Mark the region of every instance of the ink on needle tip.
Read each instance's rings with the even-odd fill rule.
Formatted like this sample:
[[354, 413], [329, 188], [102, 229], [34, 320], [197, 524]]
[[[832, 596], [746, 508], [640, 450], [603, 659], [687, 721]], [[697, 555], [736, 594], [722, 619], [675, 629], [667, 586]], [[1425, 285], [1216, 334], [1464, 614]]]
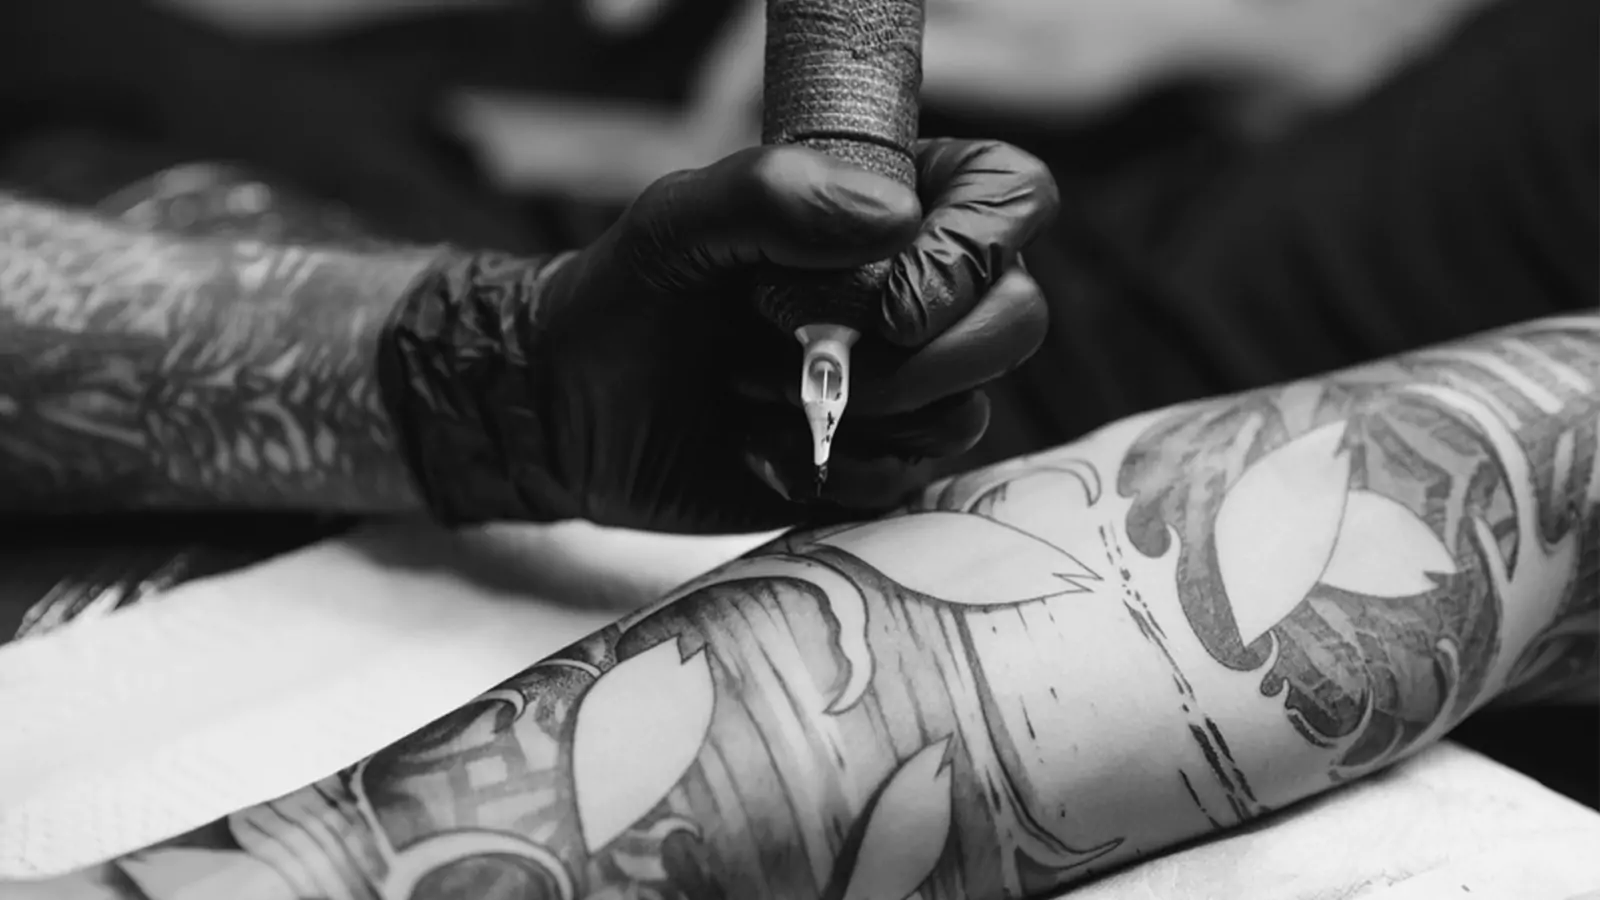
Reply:
[[846, 404], [845, 392], [842, 388], [844, 369], [838, 360], [826, 355], [818, 355], [807, 361], [802, 392], [802, 401], [811, 434], [813, 447], [813, 464], [818, 467], [825, 466], [829, 460], [833, 436]]
[[813, 465], [819, 469], [819, 479], [825, 478], [834, 435], [848, 403], [850, 378], [850, 349], [859, 336], [854, 330], [842, 326], [828, 325], [809, 325], [796, 330], [796, 336], [804, 347], [801, 378], [801, 399], [811, 433], [813, 448]]

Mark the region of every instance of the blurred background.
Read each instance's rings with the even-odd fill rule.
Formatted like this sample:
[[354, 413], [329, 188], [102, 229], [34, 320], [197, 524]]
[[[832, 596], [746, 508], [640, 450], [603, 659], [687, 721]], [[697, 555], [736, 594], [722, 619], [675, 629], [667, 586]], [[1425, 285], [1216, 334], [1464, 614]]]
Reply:
[[[705, 164], [758, 140], [763, 30], [761, 0], [9, 0], [0, 6], [0, 185], [159, 227], [307, 240], [446, 242], [527, 253], [578, 246], [594, 238], [643, 187], [668, 171]], [[1412, 185], [1415, 168], [1367, 187], [1337, 154], [1369, 139], [1377, 169], [1400, 148], [1427, 155], [1459, 142], [1493, 141], [1519, 99], [1492, 96], [1503, 54], [1526, 76], [1538, 55], [1506, 48], [1546, 40], [1581, 6], [1592, 31], [1597, 4], [1522, 0], [928, 0], [923, 132], [1011, 139], [1046, 160], [1064, 189], [1063, 219], [1029, 253], [1029, 266], [1050, 294], [1056, 317], [1046, 349], [1024, 374], [1037, 388], [997, 394], [994, 432], [967, 465], [1067, 440], [1116, 417], [1174, 402], [1298, 376], [1542, 313], [1515, 303], [1462, 308], [1434, 332], [1391, 335], [1322, 355], [1286, 343], [1271, 364], [1203, 365], [1185, 330], [1185, 294], [1163, 279], [1202, 237], [1248, 245], [1265, 232], [1214, 210], [1270, 207], [1280, 192], [1300, 196], [1299, 219], [1348, 214], [1353, 203]], [[298, 521], [193, 555], [194, 525], [75, 523], [35, 530], [33, 550], [14, 546], [5, 566], [25, 556], [42, 574], [9, 576], [27, 588], [0, 602], [0, 641], [44, 592], [71, 595], [58, 610], [130, 602], [142, 593], [304, 544], [342, 525]], [[1471, 721], [1463, 739], [1588, 803], [1597, 803], [1593, 710], [1567, 715], [1517, 710]], [[1004, 407], [1092, 382], [1081, 401], [1021, 410]]]
[[[13, 18], [0, 102], [8, 101], [0, 179], [84, 203], [169, 162], [200, 157], [244, 157], [274, 178], [359, 208], [373, 227], [394, 237], [500, 243], [516, 249], [583, 242], [640, 189], [667, 171], [706, 163], [758, 140], [763, 28], [761, 0], [11, 0], [1, 15]], [[1069, 145], [1072, 157], [1051, 160], [1061, 167], [1133, 167], [1182, 140], [1267, 141], [1283, 135], [1305, 117], [1352, 100], [1437, 41], [1484, 0], [931, 0], [926, 43], [926, 131], [1014, 134], [1042, 154]]]

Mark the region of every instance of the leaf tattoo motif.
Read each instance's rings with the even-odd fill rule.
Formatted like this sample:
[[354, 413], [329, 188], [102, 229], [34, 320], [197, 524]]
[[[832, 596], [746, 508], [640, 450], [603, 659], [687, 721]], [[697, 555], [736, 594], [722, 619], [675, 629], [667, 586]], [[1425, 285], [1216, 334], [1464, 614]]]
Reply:
[[[1219, 570], [1242, 643], [1247, 646], [1267, 632], [1299, 604], [1318, 581], [1333, 554], [1349, 486], [1350, 460], [1340, 449], [1346, 423], [1339, 422], [1316, 429], [1263, 456], [1246, 470], [1225, 496], [1214, 525]], [[1285, 496], [1296, 496], [1292, 527], [1285, 527]]]
[[[1538, 679], [1550, 685], [1595, 664], [1595, 641], [1573, 643], [1563, 630], [1593, 606], [1580, 575], [1593, 569], [1596, 526], [1585, 502], [1600, 471], [1593, 317], [1542, 323], [1310, 383], [1254, 392], [1182, 410], [1156, 422], [1133, 442], [1118, 473], [1117, 492], [1133, 501], [1124, 522], [1130, 544], [1147, 559], [1161, 559], [1175, 549], [1175, 587], [1191, 631], [1212, 658], [1234, 672], [1261, 672], [1263, 696], [1281, 698], [1292, 725], [1313, 746], [1336, 753], [1329, 772], [1338, 778], [1386, 764], [1441, 733], [1494, 691]], [[1316, 539], [1298, 538], [1329, 556], [1318, 572], [1314, 559], [1288, 575], [1299, 582], [1273, 595], [1250, 591], [1251, 567], [1274, 536], [1258, 525], [1275, 519], [1280, 526], [1301, 528], [1315, 518]], [[1283, 457], [1298, 452], [1313, 471], [1289, 490], [1294, 507], [1274, 510], [1261, 490], [1255, 515], [1241, 515], [1252, 483]], [[1225, 505], [1239, 527], [1219, 542], [1217, 523]], [[1337, 530], [1328, 543], [1327, 510], [1337, 500]], [[1548, 636], [1562, 649], [1548, 658], [1536, 646]], [[1257, 532], [1242, 536], [1246, 520], [1255, 520]], [[1280, 558], [1262, 564], [1290, 570]]]
[[[1347, 422], [1341, 421], [1315, 429], [1265, 455], [1248, 468], [1224, 498], [1215, 523], [1218, 565], [1242, 644], [1249, 645], [1283, 621], [1318, 584], [1375, 597], [1398, 598], [1422, 594], [1437, 587], [1432, 575], [1449, 575], [1458, 571], [1453, 557], [1431, 528], [1401, 503], [1373, 491], [1350, 489], [1351, 459], [1342, 447]], [[1283, 497], [1296, 496], [1291, 522], [1286, 524]]]
[[[851, 554], [897, 584], [935, 599], [961, 606], [990, 606], [1013, 605], [1093, 590], [1086, 582], [1100, 581], [1099, 576], [1070, 554], [1027, 533], [985, 517], [945, 511], [929, 511], [895, 517], [863, 525], [823, 537], [816, 543]], [[961, 547], [961, 553], [931, 558], [914, 548], [942, 545]]]
[[914, 894], [933, 872], [947, 844], [951, 820], [951, 772], [948, 755], [950, 741], [948, 737], [924, 747], [895, 770], [871, 809], [841, 900], [904, 900]]
[[1349, 492], [1333, 553], [1320, 579], [1323, 584], [1346, 591], [1380, 597], [1396, 598], [1420, 594], [1436, 588], [1436, 583], [1428, 574], [1454, 574], [1457, 570], [1455, 560], [1426, 524], [1402, 504], [1375, 492], [1356, 490]]
[[627, 659], [605, 673], [585, 695], [578, 709], [573, 742], [573, 777], [579, 821], [586, 847], [596, 853], [659, 804], [698, 757], [712, 721], [716, 694], [708, 662], [703, 649], [684, 659], [676, 641], [668, 641]]

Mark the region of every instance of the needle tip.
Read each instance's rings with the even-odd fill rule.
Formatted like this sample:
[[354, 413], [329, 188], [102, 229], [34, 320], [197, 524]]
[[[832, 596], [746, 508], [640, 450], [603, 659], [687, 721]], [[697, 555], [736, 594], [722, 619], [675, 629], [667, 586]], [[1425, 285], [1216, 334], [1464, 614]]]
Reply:
[[819, 480], [825, 478], [834, 434], [848, 403], [850, 379], [850, 350], [858, 336], [853, 330], [839, 326], [812, 325], [799, 329], [796, 334], [805, 347], [802, 363], [801, 398], [811, 432], [813, 451], [813, 465], [819, 469]]

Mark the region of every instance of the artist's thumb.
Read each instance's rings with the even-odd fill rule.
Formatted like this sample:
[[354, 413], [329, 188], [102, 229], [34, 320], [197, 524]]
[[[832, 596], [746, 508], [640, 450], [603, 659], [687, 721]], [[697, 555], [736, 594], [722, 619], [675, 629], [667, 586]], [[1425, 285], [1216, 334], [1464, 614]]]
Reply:
[[922, 209], [914, 191], [891, 180], [814, 151], [796, 147], [759, 147], [741, 151], [707, 167], [668, 175], [646, 189], [624, 217], [623, 227], [638, 250], [641, 264], [670, 268], [676, 274], [710, 274], [719, 269], [767, 265], [804, 269], [847, 269], [895, 255], [917, 236]]

